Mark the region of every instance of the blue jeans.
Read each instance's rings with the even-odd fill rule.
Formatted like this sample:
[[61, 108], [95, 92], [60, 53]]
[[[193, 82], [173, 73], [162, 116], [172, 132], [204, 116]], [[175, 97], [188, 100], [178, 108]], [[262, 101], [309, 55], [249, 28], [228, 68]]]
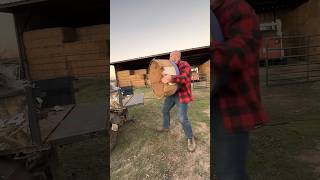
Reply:
[[248, 152], [249, 140], [249, 132], [226, 133], [224, 128], [222, 119], [219, 112], [217, 104], [217, 99], [213, 98], [213, 125], [212, 129], [213, 137], [213, 146], [212, 150], [213, 150], [214, 165], [213, 169], [215, 173], [217, 180], [248, 180], [248, 177], [246, 173], [246, 161]]
[[193, 134], [191, 124], [189, 120], [188, 119], [187, 110], [188, 112], [188, 104], [184, 103], [180, 103], [178, 94], [176, 93], [175, 95], [169, 96], [165, 98], [164, 103], [162, 110], [163, 116], [163, 127], [165, 128], [169, 128], [170, 126], [170, 110], [174, 107], [172, 106], [177, 105], [178, 111], [178, 116], [179, 120], [182, 125], [184, 132], [187, 138], [192, 138]]

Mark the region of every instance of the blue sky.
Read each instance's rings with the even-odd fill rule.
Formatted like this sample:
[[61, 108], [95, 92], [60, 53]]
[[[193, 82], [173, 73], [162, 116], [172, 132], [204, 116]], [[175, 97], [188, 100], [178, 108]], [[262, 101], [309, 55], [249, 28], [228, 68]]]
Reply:
[[209, 45], [210, 43], [209, 8], [210, 0], [122, 0], [111, 0], [111, 22], [110, 27], [111, 47], [111, 61], [118, 61], [145, 56], [167, 52], [174, 50], [179, 50], [192, 48]]

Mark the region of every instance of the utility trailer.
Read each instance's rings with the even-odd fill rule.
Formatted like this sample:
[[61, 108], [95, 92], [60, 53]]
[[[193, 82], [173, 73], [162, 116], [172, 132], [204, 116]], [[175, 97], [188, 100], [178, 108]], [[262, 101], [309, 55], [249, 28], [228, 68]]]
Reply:
[[[107, 116], [109, 112], [107, 109], [108, 97], [98, 101], [87, 103], [76, 103], [74, 97], [75, 90], [72, 85], [76, 78], [68, 75], [62, 77], [34, 80], [31, 73], [35, 72], [31, 66], [31, 57], [27, 55], [28, 48], [26, 48], [23, 34], [26, 32], [45, 28], [66, 27], [76, 28], [81, 27], [103, 24], [109, 24], [109, 5], [108, 1], [102, 0], [81, 0], [77, 1], [65, 0], [10, 0], [0, 1], [0, 12], [11, 13], [14, 18], [15, 25], [20, 57], [20, 79], [24, 80], [28, 83], [24, 87], [18, 90], [9, 89], [7, 90], [1, 89], [0, 96], [0, 101], [3, 105], [0, 110], [7, 114], [7, 117], [0, 116], [3, 122], [0, 126], [0, 179], [14, 179], [18, 180], [39, 179], [56, 179], [57, 155], [57, 148], [63, 146], [81, 141], [101, 134], [108, 135], [108, 123]], [[109, 57], [109, 40], [105, 40], [104, 53], [106, 65]], [[53, 43], [56, 41], [51, 39], [47, 42]], [[37, 41], [41, 44], [47, 41]], [[43, 75], [46, 75], [46, 71], [43, 71]], [[89, 56], [85, 54], [83, 57]]]
[[133, 119], [129, 118], [128, 111], [129, 108], [135, 106], [140, 105], [144, 103], [144, 94], [137, 94], [125, 95], [124, 90], [111, 84], [110, 85], [110, 109], [109, 126], [110, 126], [109, 130], [110, 150], [112, 150], [115, 146], [117, 141], [117, 137], [120, 127], [122, 126], [128, 121], [132, 120]]
[[[25, 90], [16, 91], [12, 91], [5, 93], [3, 91], [0, 97], [1, 108], [1, 112], [10, 112], [11, 116], [1, 122], [5, 122], [0, 129], [0, 139], [2, 140], [0, 144], [0, 176], [4, 179], [10, 179], [23, 172], [34, 178], [50, 179], [54, 178], [57, 159], [56, 155], [57, 147], [59, 147], [78, 142], [101, 134], [106, 135], [107, 126], [106, 113], [106, 101], [98, 101], [87, 103], [73, 104], [75, 103], [65, 103], [61, 105], [48, 108], [43, 108], [39, 107], [39, 103], [35, 101], [34, 94], [35, 88], [26, 87]], [[50, 81], [62, 81], [61, 79], [49, 80]], [[27, 102], [29, 98], [31, 101]]]

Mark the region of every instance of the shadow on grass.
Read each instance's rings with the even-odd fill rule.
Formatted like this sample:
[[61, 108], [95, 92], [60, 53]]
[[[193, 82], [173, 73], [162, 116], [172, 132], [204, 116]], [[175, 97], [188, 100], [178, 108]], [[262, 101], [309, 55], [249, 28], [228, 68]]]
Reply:
[[[68, 180], [72, 179], [83, 180], [107, 180], [106, 167], [107, 167], [106, 160], [107, 145], [105, 136], [99, 136], [97, 137], [91, 138], [83, 141], [61, 147], [58, 151], [59, 165], [58, 170], [59, 180]], [[85, 79], [83, 80], [79, 80], [75, 82], [74, 87], [80, 90], [75, 94], [76, 99], [76, 103], [84, 103], [91, 102], [95, 101], [99, 99], [106, 99], [106, 80], [102, 79]]]
[[262, 87], [263, 101], [268, 113], [270, 120], [268, 125], [254, 131], [251, 136], [251, 150], [248, 163], [249, 173], [252, 179], [262, 180], [266, 179], [271, 180], [315, 180], [320, 178], [319, 174], [315, 174], [314, 167], [312, 164], [297, 159], [306, 150], [312, 150], [317, 151], [315, 141], [320, 139], [320, 123], [319, 119], [320, 99], [319, 91], [320, 87], [320, 82], [316, 83], [298, 84], [294, 85], [269, 87]]

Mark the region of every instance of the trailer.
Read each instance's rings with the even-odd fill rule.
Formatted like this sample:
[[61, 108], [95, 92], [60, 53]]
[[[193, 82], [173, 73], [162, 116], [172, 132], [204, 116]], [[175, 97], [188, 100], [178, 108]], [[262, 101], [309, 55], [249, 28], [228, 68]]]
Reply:
[[[76, 90], [73, 86], [73, 82], [79, 79], [78, 72], [55, 77], [54, 76], [41, 79], [34, 77], [39, 77], [49, 74], [45, 67], [40, 65], [35, 69], [31, 61], [34, 56], [30, 56], [24, 37], [25, 32], [34, 31], [48, 28], [67, 27], [74, 28], [104, 24], [109, 24], [109, 5], [108, 1], [98, 0], [62, 1], [63, 0], [10, 0], [6, 1], [0, 1], [0, 12], [11, 13], [14, 18], [18, 44], [20, 57], [20, 61], [19, 65], [20, 69], [17, 80], [25, 82], [20, 88], [16, 88], [1, 89], [0, 96], [0, 112], [8, 116], [1, 116], [0, 133], [0, 179], [57, 179], [56, 171], [57, 163], [57, 148], [78, 142], [99, 135], [108, 135], [108, 121], [107, 119], [109, 112], [106, 107], [109, 102], [109, 96], [102, 100], [86, 103], [76, 103], [74, 96]], [[103, 40], [104, 48], [100, 53], [105, 58], [99, 61], [106, 60], [103, 66], [107, 66], [109, 55], [109, 39]], [[88, 57], [87, 54], [80, 54], [76, 57]], [[103, 72], [104, 77], [108, 77], [108, 72]], [[92, 70], [87, 70], [86, 73], [90, 74]], [[37, 76], [33, 76], [37, 68]], [[46, 59], [43, 57], [37, 57], [35, 58]], [[44, 41], [38, 41], [40, 45]], [[34, 47], [35, 53], [38, 47]], [[107, 36], [110, 33], [104, 32]], [[87, 42], [92, 39], [86, 39]], [[83, 46], [74, 46], [77, 48]]]

